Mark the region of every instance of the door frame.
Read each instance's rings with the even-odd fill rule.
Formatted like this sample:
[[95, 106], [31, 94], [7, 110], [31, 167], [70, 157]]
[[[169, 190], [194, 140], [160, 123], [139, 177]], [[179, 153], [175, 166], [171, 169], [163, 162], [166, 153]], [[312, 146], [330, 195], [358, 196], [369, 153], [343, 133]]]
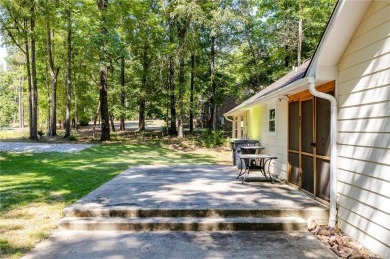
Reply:
[[[290, 96], [289, 97], [289, 104], [293, 102], [299, 102], [299, 127], [298, 131], [299, 151], [290, 149], [290, 128], [288, 125], [287, 144], [287, 159], [288, 163], [287, 174], [287, 179], [289, 183], [295, 186], [312, 196], [319, 200], [327, 202], [328, 201], [317, 196], [317, 179], [318, 175], [317, 168], [317, 160], [320, 159], [330, 161], [330, 156], [326, 156], [317, 154], [317, 149], [316, 144], [313, 148], [313, 152], [312, 154], [302, 151], [302, 102], [312, 99], [313, 101], [313, 118], [312, 122], [313, 138], [313, 143], [316, 143], [317, 133], [316, 126], [317, 128], [317, 103], [316, 101], [318, 97], [312, 95], [309, 90], [306, 90]], [[313, 193], [310, 192], [302, 188], [303, 175], [302, 166], [303, 162], [302, 156], [304, 155], [309, 156], [313, 158]], [[292, 167], [290, 161], [289, 157], [289, 153], [298, 154], [299, 168], [299, 177], [298, 186], [295, 184], [289, 181]], [[318, 86], [317, 85], [316, 89], [321, 92], [327, 93], [335, 90], [335, 80]], [[290, 106], [288, 106], [288, 121], [290, 118]]]

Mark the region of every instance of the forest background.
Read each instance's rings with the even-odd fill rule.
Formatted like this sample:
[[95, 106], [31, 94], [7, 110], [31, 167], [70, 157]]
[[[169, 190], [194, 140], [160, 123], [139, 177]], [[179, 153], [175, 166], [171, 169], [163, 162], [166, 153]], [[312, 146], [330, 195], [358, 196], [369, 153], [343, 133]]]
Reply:
[[190, 132], [194, 127], [193, 122], [198, 120], [198, 125], [214, 130], [218, 128], [219, 119], [217, 115], [220, 107], [230, 99], [238, 103], [262, 89], [311, 57], [318, 43], [335, 4], [336, 0], [108, 0], [0, 0], [0, 36], [3, 47], [7, 48], [6, 66], [0, 66], [0, 126], [18, 124], [21, 128], [28, 126], [30, 139], [38, 140], [38, 133], [44, 132], [51, 136], [56, 136], [59, 125], [64, 125], [66, 137], [70, 137], [72, 131], [77, 131], [77, 126], [99, 121], [101, 126], [101, 140], [110, 140], [110, 131], [115, 130], [114, 121], [119, 121], [119, 130], [125, 130], [125, 120], [138, 120], [138, 131], [144, 131], [146, 119], [165, 119], [170, 134], [184, 137], [183, 128], [188, 125]]

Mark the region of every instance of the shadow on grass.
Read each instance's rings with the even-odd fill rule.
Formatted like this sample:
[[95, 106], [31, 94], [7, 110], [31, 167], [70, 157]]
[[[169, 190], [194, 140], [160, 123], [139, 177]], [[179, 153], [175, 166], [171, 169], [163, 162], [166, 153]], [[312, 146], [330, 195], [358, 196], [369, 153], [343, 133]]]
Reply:
[[1, 201], [0, 213], [2, 213], [16, 207], [26, 205], [30, 203], [41, 202], [49, 203], [58, 202], [64, 202], [68, 204], [75, 201], [98, 187], [129, 167], [136, 165], [165, 164], [209, 164], [215, 162], [211, 156], [204, 155], [179, 153], [157, 145], [101, 145], [76, 153], [47, 153], [25, 154], [2, 153], [1, 162], [0, 189], [2, 194]]
[[[210, 155], [189, 154], [176, 152], [164, 147], [159, 143], [145, 145], [123, 145], [116, 144], [96, 146], [77, 153], [39, 153], [21, 154], [4, 152], [0, 153], [0, 222], [6, 222], [11, 217], [15, 220], [23, 221], [30, 226], [34, 226], [34, 231], [27, 227], [19, 230], [26, 241], [16, 243], [12, 240], [13, 230], [6, 224], [0, 224], [0, 257], [18, 257], [33, 247], [33, 245], [45, 238], [33, 235], [47, 235], [54, 225], [54, 221], [50, 223], [52, 227], [41, 226], [36, 221], [35, 216], [19, 215], [24, 211], [40, 204], [55, 205], [58, 214], [64, 206], [74, 202], [100, 186], [131, 166], [138, 165], [163, 164], [205, 164], [216, 163]], [[49, 219], [54, 211], [41, 211], [44, 217]]]

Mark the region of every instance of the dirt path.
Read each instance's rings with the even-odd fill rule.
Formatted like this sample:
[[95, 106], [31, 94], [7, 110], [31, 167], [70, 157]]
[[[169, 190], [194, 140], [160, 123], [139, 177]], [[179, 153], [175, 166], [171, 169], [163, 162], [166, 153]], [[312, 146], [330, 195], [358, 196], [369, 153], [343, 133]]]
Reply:
[[37, 152], [35, 153], [50, 152], [63, 152], [68, 153], [73, 152], [77, 152], [90, 147], [95, 146], [90, 144], [60, 144], [40, 143], [18, 142], [0, 142], [0, 152], [4, 151], [20, 153], [30, 153]]

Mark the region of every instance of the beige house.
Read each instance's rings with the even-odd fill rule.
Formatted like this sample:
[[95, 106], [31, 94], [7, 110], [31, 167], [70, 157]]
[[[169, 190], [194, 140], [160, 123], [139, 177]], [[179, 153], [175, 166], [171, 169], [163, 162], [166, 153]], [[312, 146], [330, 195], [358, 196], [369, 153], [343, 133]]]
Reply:
[[255, 139], [259, 140], [268, 153], [279, 157], [272, 169], [275, 174], [321, 201], [330, 205], [330, 218], [329, 225], [335, 225], [367, 247], [385, 258], [390, 258], [390, 1], [370, 1], [340, 0], [337, 4], [322, 38], [312, 59], [224, 115], [233, 122], [233, 137]]

